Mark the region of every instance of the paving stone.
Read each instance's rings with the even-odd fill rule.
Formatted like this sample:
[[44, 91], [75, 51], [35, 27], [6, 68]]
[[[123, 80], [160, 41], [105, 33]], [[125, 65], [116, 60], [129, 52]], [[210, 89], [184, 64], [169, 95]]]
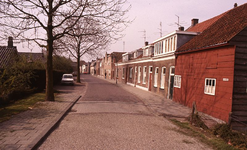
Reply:
[[[58, 117], [65, 113], [68, 106], [80, 96], [80, 93], [66, 92], [68, 93], [64, 93], [58, 94], [58, 97], [61, 97], [60, 101], [50, 102], [39, 102], [34, 106], [32, 110], [29, 110], [12, 117], [10, 120], [0, 123], [0, 150], [4, 149], [9, 150], [22, 150], [31, 149], [30, 145], [34, 146], [34, 142], [38, 142], [42, 137], [41, 135], [48, 130], [50, 126], [54, 125], [54, 120], [58, 120]], [[81, 88], [82, 91], [85, 88]]]

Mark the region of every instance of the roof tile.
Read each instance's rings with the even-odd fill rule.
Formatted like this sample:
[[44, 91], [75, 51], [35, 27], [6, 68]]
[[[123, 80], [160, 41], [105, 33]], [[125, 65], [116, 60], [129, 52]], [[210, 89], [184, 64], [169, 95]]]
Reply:
[[[211, 20], [198, 24], [198, 26], [208, 23], [208, 27], [205, 25], [202, 33], [195, 37], [185, 44], [178, 49], [177, 49], [176, 53], [179, 54], [179, 53], [188, 51], [201, 49], [207, 47], [213, 46], [228, 42], [241, 31], [246, 27], [247, 27], [247, 3], [232, 9], [220, 15], [215, 17]], [[196, 29], [196, 25], [194, 29], [195, 31]]]

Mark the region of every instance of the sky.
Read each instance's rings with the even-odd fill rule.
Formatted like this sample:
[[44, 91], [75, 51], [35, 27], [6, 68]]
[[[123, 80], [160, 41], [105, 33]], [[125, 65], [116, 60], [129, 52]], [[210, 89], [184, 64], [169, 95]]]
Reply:
[[[136, 50], [144, 46], [144, 29], [146, 32], [146, 41], [151, 43], [160, 38], [162, 30], [162, 37], [178, 29], [177, 22], [178, 24], [178, 16], [179, 18], [179, 24], [187, 29], [191, 24], [191, 19], [195, 18], [199, 19], [199, 23], [221, 14], [233, 8], [235, 2], [239, 6], [247, 2], [247, 1], [243, 0], [129, 0], [129, 4], [131, 5], [131, 9], [128, 14], [129, 19], [134, 20], [126, 29], [123, 33], [125, 36], [120, 40], [109, 47], [108, 53], [113, 52], [128, 52]], [[162, 29], [160, 24], [162, 21]]]
[[[144, 37], [146, 37], [146, 41], [150, 43], [160, 38], [162, 32], [162, 37], [178, 29], [177, 22], [178, 24], [178, 16], [179, 18], [179, 24], [187, 29], [191, 24], [191, 19], [195, 18], [199, 19], [199, 23], [218, 15], [219, 15], [233, 8], [235, 3], [241, 5], [247, 2], [247, 1], [243, 0], [128, 0], [128, 3], [126, 3], [126, 7], [131, 4], [131, 8], [127, 15], [128, 19], [133, 21], [125, 30], [122, 34], [126, 35], [122, 39], [110, 45], [108, 49], [107, 48], [107, 53], [116, 52], [130, 52], [138, 49], [144, 46]], [[30, 52], [28, 48], [22, 45], [16, 45], [19, 52], [21, 51], [26, 52]], [[41, 48], [35, 48], [32, 52], [41, 52]], [[89, 61], [93, 58], [84, 57], [83, 56], [82, 60]], [[162, 24], [162, 26], [159, 25]]]

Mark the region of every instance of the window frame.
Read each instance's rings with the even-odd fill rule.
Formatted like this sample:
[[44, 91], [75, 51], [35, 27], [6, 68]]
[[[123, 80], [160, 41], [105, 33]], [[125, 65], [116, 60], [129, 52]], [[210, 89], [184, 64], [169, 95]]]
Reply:
[[138, 73], [137, 82], [140, 83], [141, 83], [141, 66], [138, 66]]
[[[205, 78], [204, 89], [204, 94], [211, 95], [215, 95], [216, 87], [216, 78]], [[208, 83], [207, 81], [211, 81], [209, 82], [211, 84], [215, 84], [213, 85], [207, 85]], [[211, 88], [211, 91], [208, 90]], [[214, 82], [210, 82], [212, 81], [214, 81]]]
[[147, 66], [143, 66], [143, 84], [146, 84], [146, 76], [147, 70]]
[[125, 68], [122, 68], [122, 79], [125, 79]]
[[[160, 84], [160, 88], [163, 89], [165, 88], [165, 81], [166, 71], [166, 67], [164, 67], [166, 66], [162, 67], [161, 72], [161, 77]], [[163, 70], [165, 69], [165, 74]], [[164, 82], [162, 78], [164, 77]], [[163, 81], [163, 85], [162, 83]]]
[[130, 67], [129, 72], [129, 78], [132, 79], [133, 75], [133, 67]]
[[181, 88], [181, 75], [174, 75], [174, 87], [179, 88]]
[[157, 87], [158, 85], [158, 79], [159, 67], [155, 67], [154, 81], [154, 87]]

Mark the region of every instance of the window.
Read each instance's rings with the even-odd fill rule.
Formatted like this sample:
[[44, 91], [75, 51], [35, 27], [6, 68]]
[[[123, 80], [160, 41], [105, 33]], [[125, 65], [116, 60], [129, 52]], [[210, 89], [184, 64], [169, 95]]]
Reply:
[[181, 88], [181, 75], [175, 75], [174, 78], [174, 87], [179, 88]]
[[140, 83], [141, 73], [141, 66], [139, 66], [138, 69], [138, 83]]
[[152, 73], [152, 68], [154, 67], [150, 66], [149, 67], [149, 73]]
[[176, 48], [176, 36], [174, 36], [173, 49], [175, 52]]
[[157, 67], [156, 66], [155, 71], [154, 83], [154, 87], [157, 87], [157, 83], [158, 77], [159, 68]]
[[170, 42], [171, 42], [170, 44], [171, 52], [173, 49], [173, 37], [171, 37]]
[[170, 52], [170, 39], [168, 39], [167, 44], [167, 52]]
[[216, 79], [210, 78], [205, 78], [205, 84], [204, 93], [207, 94], [211, 95], [215, 95], [216, 81]]
[[162, 67], [161, 78], [161, 83], [160, 88], [163, 89], [164, 89], [165, 79], [166, 71], [166, 67]]
[[131, 67], [129, 70], [129, 78], [132, 79], [133, 68]]
[[143, 84], [146, 84], [146, 77], [147, 67], [145, 65], [143, 68]]
[[124, 80], [125, 76], [125, 68], [123, 68], [122, 77]]

